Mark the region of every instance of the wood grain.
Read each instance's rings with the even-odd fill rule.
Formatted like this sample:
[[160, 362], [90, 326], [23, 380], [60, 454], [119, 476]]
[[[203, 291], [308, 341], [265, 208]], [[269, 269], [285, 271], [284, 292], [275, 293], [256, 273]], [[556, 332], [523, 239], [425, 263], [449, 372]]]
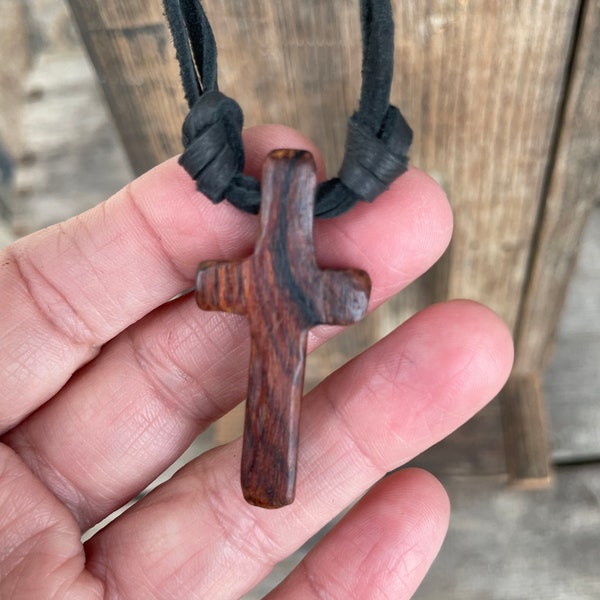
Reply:
[[[514, 327], [517, 322], [558, 113], [565, 84], [566, 64], [577, 18], [577, 3], [554, 0], [523, 3], [437, 0], [417, 5], [396, 0], [397, 44], [393, 101], [400, 106], [416, 132], [412, 162], [431, 172], [445, 188], [452, 202], [456, 221], [454, 242], [434, 285], [438, 297], [471, 297], [492, 306]], [[204, 0], [219, 46], [221, 88], [241, 102], [248, 124], [278, 122], [298, 127], [322, 148], [331, 171], [341, 163], [347, 118], [357, 106], [361, 58], [358, 2], [351, 0], [336, 2], [281, 0], [260, 1]], [[97, 69], [109, 83], [106, 91], [125, 138], [132, 131], [129, 155], [156, 154], [156, 141], [171, 139], [167, 152], [177, 152], [182, 100], [167, 33], [161, 27], [160, 2], [131, 2], [125, 7], [114, 0], [101, 4], [72, 0]], [[379, 322], [373, 319], [373, 336], [379, 336]], [[162, 124], [169, 135], [151, 133]], [[132, 137], [137, 129], [137, 149]], [[143, 90], [132, 81], [143, 81]]]
[[91, 2], [87, 0], [69, 0], [83, 39], [96, 70], [106, 98], [134, 171], [140, 174], [181, 151], [181, 125], [187, 111], [178, 75], [178, 68], [160, 0], [145, 1], [141, 0]]
[[17, 160], [21, 158], [23, 145], [22, 126], [22, 109], [24, 102], [25, 77], [30, 63], [30, 52], [26, 19], [26, 10], [24, 4], [18, 0], [2, 0], [0, 4], [0, 249], [14, 241], [13, 217], [15, 206], [15, 168]]
[[[548, 475], [548, 458], [543, 456], [540, 435], [546, 428], [545, 412], [536, 393], [521, 393], [524, 387], [518, 382], [529, 380], [546, 367], [553, 349], [556, 329], [579, 249], [579, 241], [600, 187], [600, 172], [597, 167], [600, 160], [600, 50], [600, 1], [591, 0], [583, 3], [578, 34], [574, 43], [573, 60], [568, 73], [569, 77], [563, 111], [559, 118], [556, 149], [552, 149], [549, 157], [548, 188], [543, 198], [538, 225], [532, 234], [533, 242], [530, 273], [524, 282], [522, 311], [516, 332], [516, 358], [513, 378], [503, 395], [505, 403], [504, 412], [506, 417], [521, 415], [523, 423], [512, 423], [506, 419], [506, 446], [509, 475], [513, 478], [539, 474], [543, 481]], [[538, 449], [532, 453], [519, 454], [519, 448]]]
[[21, 118], [26, 74], [30, 65], [31, 57], [31, 49], [29, 45], [26, 11], [25, 5], [19, 0], [3, 0], [0, 4], [0, 141], [14, 159], [21, 155], [22, 143]]
[[[434, 175], [449, 195], [455, 216], [454, 241], [444, 260], [407, 295], [400, 296], [351, 334], [319, 351], [317, 379], [325, 374], [323, 356], [332, 356], [332, 369], [401, 322], [406, 315], [437, 299], [468, 296], [492, 307], [516, 329], [530, 271], [539, 219], [544, 207], [547, 173], [552, 167], [552, 153], [568, 75], [568, 62], [577, 24], [577, 2], [452, 2], [440, 0], [424, 3], [396, 2], [397, 44], [393, 101], [398, 103], [416, 132], [412, 161]], [[223, 80], [244, 106], [249, 122], [278, 121], [299, 127], [323, 146], [329, 167], [335, 169], [339, 163], [346, 118], [356, 104], [359, 83], [360, 35], [355, 2], [304, 2], [301, 9], [296, 2], [212, 2], [206, 3], [214, 18], [215, 30], [225, 32], [221, 47], [221, 64], [226, 71]], [[553, 309], [553, 321], [536, 320], [533, 333], [527, 325], [523, 331], [523, 347], [518, 349], [517, 363], [529, 354], [526, 340], [536, 335], [548, 342], [559, 313], [548, 295], [539, 295], [531, 307], [541, 315]], [[535, 435], [542, 423], [514, 423], [515, 429]], [[547, 455], [539, 465], [522, 465], [520, 471], [545, 471]], [[242, 79], [250, 84], [242, 91], [234, 85]], [[556, 238], [556, 251], [561, 253], [562, 238]], [[251, 47], [259, 49], [258, 55], [246, 52]], [[505, 415], [525, 415], [507, 409]], [[532, 406], [528, 416], [540, 414]]]
[[526, 283], [523, 312], [517, 337], [517, 358], [514, 371], [522, 373], [538, 372], [545, 368], [551, 356], [558, 320], [578, 254], [583, 229], [588, 220], [592, 208], [600, 196], [600, 87], [600, 0], [589, 0], [584, 3], [579, 34], [576, 43], [564, 111], [561, 121], [554, 161], [533, 250], [531, 274]]
[[370, 289], [370, 277], [361, 270], [321, 270], [316, 262], [312, 237], [313, 209], [316, 186], [316, 169], [312, 155], [303, 151], [280, 150], [271, 153], [263, 169], [261, 208], [261, 228], [252, 256], [242, 261], [203, 263], [199, 269], [196, 285], [196, 301], [203, 310], [217, 310], [246, 315], [250, 324], [251, 351], [241, 474], [243, 493], [248, 502], [266, 508], [278, 508], [294, 501], [300, 412], [306, 357], [307, 334], [317, 324], [347, 325], [360, 320], [366, 313]]
[[[416, 131], [412, 161], [433, 174], [449, 193], [456, 219], [456, 232], [439, 288], [440, 296], [468, 296], [493, 306], [512, 326], [516, 323], [555, 125], [563, 91], [566, 63], [577, 15], [577, 3], [554, 0], [523, 3], [499, 1], [450, 2], [443, 0], [415, 4], [396, 0], [397, 46], [393, 101], [399, 105]], [[248, 123], [279, 122], [299, 127], [324, 149], [330, 171], [338, 168], [343, 151], [346, 119], [357, 106], [361, 57], [358, 3], [353, 0], [336, 2], [280, 0], [268, 1], [207, 0], [205, 4], [219, 43], [221, 80], [226, 92], [235, 96], [244, 108]]]
[[416, 132], [413, 160], [435, 176], [448, 193], [455, 217], [455, 231], [451, 248], [446, 257], [445, 274], [437, 273], [446, 287], [445, 297], [467, 297], [478, 300], [493, 308], [513, 327], [517, 322], [524, 283], [527, 277], [533, 236], [542, 200], [546, 172], [565, 81], [566, 65], [577, 16], [577, 3], [559, 1], [508, 2], [493, 0], [461, 2], [437, 1], [421, 4], [398, 2], [398, 41], [396, 88], [401, 104]]
[[502, 392], [501, 397], [502, 418], [504, 431], [504, 442], [507, 470], [509, 478], [515, 485], [530, 488], [547, 486], [550, 482], [551, 472], [546, 417], [539, 375], [513, 375]]

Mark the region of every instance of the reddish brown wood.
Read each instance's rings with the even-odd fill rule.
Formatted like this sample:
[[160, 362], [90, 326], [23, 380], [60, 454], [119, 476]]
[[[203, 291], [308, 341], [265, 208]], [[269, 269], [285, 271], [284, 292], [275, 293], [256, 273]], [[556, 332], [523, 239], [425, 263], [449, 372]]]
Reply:
[[266, 508], [277, 508], [293, 502], [296, 476], [299, 419], [306, 357], [306, 343], [309, 329], [318, 324], [349, 324], [360, 320], [366, 314], [371, 280], [366, 272], [354, 269], [340, 270], [322, 270], [317, 266], [312, 238], [313, 208], [316, 185], [316, 171], [312, 156], [306, 151], [278, 150], [269, 155], [264, 166], [262, 182], [261, 227], [253, 255], [242, 261], [204, 263], [199, 268], [196, 297], [200, 308], [244, 314], [250, 319], [251, 353], [241, 475], [244, 496], [249, 503]]

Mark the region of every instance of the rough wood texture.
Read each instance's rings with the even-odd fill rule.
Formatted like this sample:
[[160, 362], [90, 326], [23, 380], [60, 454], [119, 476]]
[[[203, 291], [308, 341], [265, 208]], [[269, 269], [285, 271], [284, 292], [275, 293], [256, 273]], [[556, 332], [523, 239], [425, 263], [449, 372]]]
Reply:
[[[412, 161], [435, 175], [450, 195], [456, 218], [456, 234], [439, 290], [445, 295], [474, 297], [494, 307], [513, 325], [516, 321], [538, 213], [558, 109], [561, 104], [566, 63], [577, 16], [577, 3], [558, 0], [511, 3], [495, 0], [488, 2], [451, 2], [440, 0], [418, 4], [396, 0], [397, 45], [393, 101], [399, 104], [416, 132]], [[335, 2], [282, 0], [266, 1], [206, 0], [205, 4], [219, 44], [221, 82], [225, 91], [234, 95], [244, 108], [248, 123], [279, 121], [302, 129], [324, 149], [330, 168], [339, 167], [345, 138], [345, 120], [357, 106], [361, 57], [358, 1]]]
[[52, 48], [40, 53], [26, 82], [27, 101], [22, 122], [24, 159], [18, 164], [17, 190], [18, 196], [13, 213], [13, 228], [17, 234], [24, 235], [79, 213], [99, 203], [125, 185], [133, 177], [113, 124], [100, 100], [92, 67], [82, 54], [71, 49], [58, 52]]
[[[531, 262], [537, 249], [532, 247], [544, 198], [546, 176], [551, 163], [555, 130], [563, 99], [570, 50], [578, 18], [578, 4], [555, 1], [543, 3], [469, 2], [396, 3], [397, 31], [396, 75], [393, 98], [399, 103], [416, 132], [413, 162], [433, 173], [445, 188], [452, 203], [456, 221], [454, 241], [445, 259], [428, 280], [419, 282], [416, 295], [400, 297], [369, 320], [360, 332], [353, 332], [319, 353], [348, 356], [397, 324], [402, 316], [436, 298], [467, 297], [482, 301], [498, 311], [514, 329], [517, 322]], [[354, 3], [286, 3], [211, 3], [217, 22], [214, 29], [226, 32], [221, 47], [221, 65], [227, 65], [225, 83], [239, 81], [243, 70], [251, 86], [241, 101], [250, 120], [279, 120], [301, 128], [324, 147], [329, 166], [338, 167], [345, 118], [354, 108], [359, 76], [360, 39]], [[559, 310], [541, 294], [532, 304], [533, 311], [549, 305], [554, 314], [552, 323], [539, 319], [524, 329], [517, 360], [528, 355], [530, 334], [549, 341]], [[514, 473], [541, 473], [546, 481], [549, 456], [543, 452], [514, 455], [510, 434], [506, 443]], [[534, 418], [541, 413], [538, 396], [524, 395], [538, 400], [526, 411], [504, 410], [506, 421], [528, 415], [528, 422], [516, 422], [509, 427], [536, 437], [542, 424]], [[260, 30], [259, 57], [247, 53], [247, 48], [258, 43], [252, 34]], [[541, 463], [517, 465], [516, 457], [538, 459]], [[564, 252], [575, 255], [572, 236]], [[559, 237], [553, 242], [560, 255], [563, 239]], [[561, 285], [566, 286], [567, 273], [561, 273]], [[544, 253], [537, 253], [539, 263], [544, 264]], [[260, 64], [267, 57], [270, 67]], [[549, 264], [547, 278], [555, 265]]]
[[555, 462], [600, 460], [600, 404], [598, 400], [600, 383], [600, 204], [592, 212], [584, 232], [577, 268], [570, 286], [556, 341], [556, 351], [546, 371], [544, 385], [550, 424], [552, 457]]
[[212, 262], [201, 265], [197, 276], [196, 299], [202, 309], [223, 311], [246, 315], [250, 325], [251, 351], [241, 474], [244, 496], [249, 503], [268, 508], [280, 507], [293, 502], [296, 474], [299, 418], [306, 358], [307, 337], [309, 329], [318, 324], [345, 325], [359, 321], [366, 313], [370, 289], [370, 278], [363, 270], [321, 270], [316, 263], [312, 237], [313, 209], [316, 186], [316, 169], [312, 156], [306, 151], [279, 150], [272, 153], [265, 163], [262, 180], [261, 229], [251, 258], [236, 262]]
[[[516, 333], [516, 359], [514, 371], [515, 381], [509, 384], [503, 395], [506, 430], [507, 463], [510, 477], [538, 475], [544, 480], [547, 476], [548, 459], [542, 452], [540, 433], [545, 429], [544, 409], [538, 396], [539, 390], [523, 393], [522, 381], [529, 380], [544, 369], [551, 355], [556, 328], [577, 255], [582, 231], [598, 193], [600, 185], [600, 172], [597, 167], [600, 156], [600, 137], [598, 133], [598, 118], [600, 108], [600, 0], [588, 0], [582, 4], [580, 26], [574, 48], [563, 112], [560, 116], [556, 150], [551, 149], [548, 176], [548, 190], [544, 196], [537, 228], [532, 234], [534, 245], [531, 258], [531, 270], [524, 282], [523, 307]], [[509, 422], [518, 415], [526, 419], [519, 423]], [[521, 455], [519, 449], [536, 449]], [[521, 443], [517, 445], [516, 432]]]
[[99, 76], [107, 101], [112, 112], [134, 171], [139, 174], [181, 151], [181, 124], [187, 111], [178, 77], [178, 70], [160, 0], [145, 1], [141, 0], [91, 2], [87, 0], [69, 0], [85, 44]]
[[600, 49], [600, 0], [585, 0], [581, 17], [581, 25], [576, 43], [570, 80], [566, 96], [564, 115], [561, 121], [555, 158], [549, 180], [549, 185], [537, 234], [531, 273], [526, 286], [524, 306], [517, 338], [517, 359], [514, 372], [525, 373], [539, 372], [546, 366], [552, 350], [555, 330], [579, 249], [579, 241], [591, 210], [599, 196], [600, 182]]
[[549, 452], [545, 412], [541, 392], [541, 383], [537, 375], [511, 376], [501, 395], [502, 418], [504, 429], [506, 462], [509, 478], [516, 484], [531, 488], [548, 485], [550, 478]]
[[505, 487], [503, 478], [460, 478], [442, 479], [452, 502], [452, 517], [448, 534], [440, 554], [413, 600], [597, 600], [599, 596], [600, 578], [598, 567], [598, 533], [600, 529], [600, 469], [589, 466], [557, 469], [555, 484], [551, 488], [529, 491]]
[[21, 122], [24, 87], [24, 76], [30, 63], [30, 56], [24, 4], [18, 0], [0, 0], [0, 249], [13, 240], [11, 221], [15, 183], [15, 162], [21, 156], [22, 143]]
[[16, 159], [20, 154], [22, 142], [20, 128], [23, 99], [25, 75], [30, 64], [31, 56], [25, 6], [21, 0], [0, 0], [0, 140], [12, 156]]

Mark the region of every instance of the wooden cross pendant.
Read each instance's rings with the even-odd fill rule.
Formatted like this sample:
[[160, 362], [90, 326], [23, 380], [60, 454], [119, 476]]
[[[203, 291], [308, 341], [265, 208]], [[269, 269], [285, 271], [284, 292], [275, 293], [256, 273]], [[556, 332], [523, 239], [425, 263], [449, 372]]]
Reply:
[[360, 320], [366, 313], [370, 290], [370, 279], [366, 272], [354, 269], [340, 270], [322, 270], [317, 266], [313, 243], [313, 209], [316, 187], [316, 168], [311, 154], [305, 151], [279, 150], [270, 154], [263, 168], [260, 231], [253, 255], [242, 261], [202, 263], [199, 269], [196, 285], [196, 300], [201, 309], [223, 311], [246, 315], [250, 325], [251, 349], [241, 472], [243, 495], [249, 503], [266, 508], [277, 508], [291, 503], [294, 498], [297, 458], [300, 405], [302, 399], [308, 330], [318, 324], [346, 325]]

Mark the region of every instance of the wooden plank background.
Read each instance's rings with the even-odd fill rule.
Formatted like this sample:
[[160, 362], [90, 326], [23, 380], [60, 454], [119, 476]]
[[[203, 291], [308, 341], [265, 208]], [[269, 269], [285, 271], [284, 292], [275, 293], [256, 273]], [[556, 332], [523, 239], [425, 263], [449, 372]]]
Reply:
[[600, 0], [590, 0], [583, 4], [573, 60], [570, 66], [571, 76], [564, 100], [564, 113], [560, 123], [555, 154], [551, 158], [547, 192], [543, 199], [543, 207], [534, 240], [535, 250], [524, 296], [524, 306], [517, 334], [517, 361], [514, 371], [524, 373], [538, 372], [546, 366], [552, 354], [555, 329], [578, 253], [583, 228], [594, 204], [600, 197], [599, 159], [600, 155]]
[[0, 58], [4, 61], [0, 71], [0, 141], [9, 150], [13, 157], [17, 157], [21, 151], [21, 143], [22, 137], [20, 129], [24, 75], [27, 71], [30, 64], [31, 57], [25, 13], [25, 8], [21, 0], [3, 0], [0, 4]]
[[[541, 196], [563, 90], [566, 63], [577, 17], [577, 3], [557, 0], [525, 3], [498, 1], [451, 2], [439, 0], [420, 4], [395, 1], [397, 28], [396, 74], [393, 99], [403, 110], [416, 133], [412, 159], [417, 164], [438, 178], [450, 197], [456, 217], [456, 235], [446, 262], [447, 295], [474, 297], [496, 308], [511, 325], [515, 324]], [[222, 87], [242, 103], [248, 123], [281, 122], [297, 127], [317, 141], [334, 169], [340, 162], [343, 149], [346, 119], [356, 106], [360, 76], [360, 32], [355, 0], [328, 3], [312, 0], [300, 3], [290, 0], [243, 2], [210, 0], [205, 3], [219, 42]]]
[[[557, 134], [579, 12], [578, 2], [452, 2], [440, 0], [417, 4], [395, 1], [397, 29], [396, 74], [393, 97], [416, 131], [412, 162], [435, 176], [449, 195], [455, 216], [455, 236], [448, 254], [431, 273], [351, 332], [321, 350], [311, 360], [309, 372], [315, 380], [384, 334], [414, 311], [439, 298], [470, 297], [491, 306], [516, 330], [535, 247], [536, 235]], [[335, 170], [341, 159], [347, 116], [355, 109], [360, 80], [360, 31], [355, 1], [331, 2], [244, 2], [209, 0], [206, 4], [219, 43], [222, 88], [241, 102], [249, 124], [283, 121], [314, 138], [324, 151], [330, 170]], [[522, 389], [517, 382], [506, 396], [505, 422], [515, 424], [513, 439], [523, 439], [523, 431], [543, 432], [541, 400], [534, 394], [525, 412], [510, 409], [525, 402], [522, 396], [509, 393]], [[538, 435], [524, 444], [523, 452], [509, 456], [519, 477], [546, 477], [546, 437]], [[552, 324], [538, 320], [536, 336], [547, 337]], [[526, 329], [519, 352], [528, 355]], [[529, 415], [528, 423], [514, 417]]]

